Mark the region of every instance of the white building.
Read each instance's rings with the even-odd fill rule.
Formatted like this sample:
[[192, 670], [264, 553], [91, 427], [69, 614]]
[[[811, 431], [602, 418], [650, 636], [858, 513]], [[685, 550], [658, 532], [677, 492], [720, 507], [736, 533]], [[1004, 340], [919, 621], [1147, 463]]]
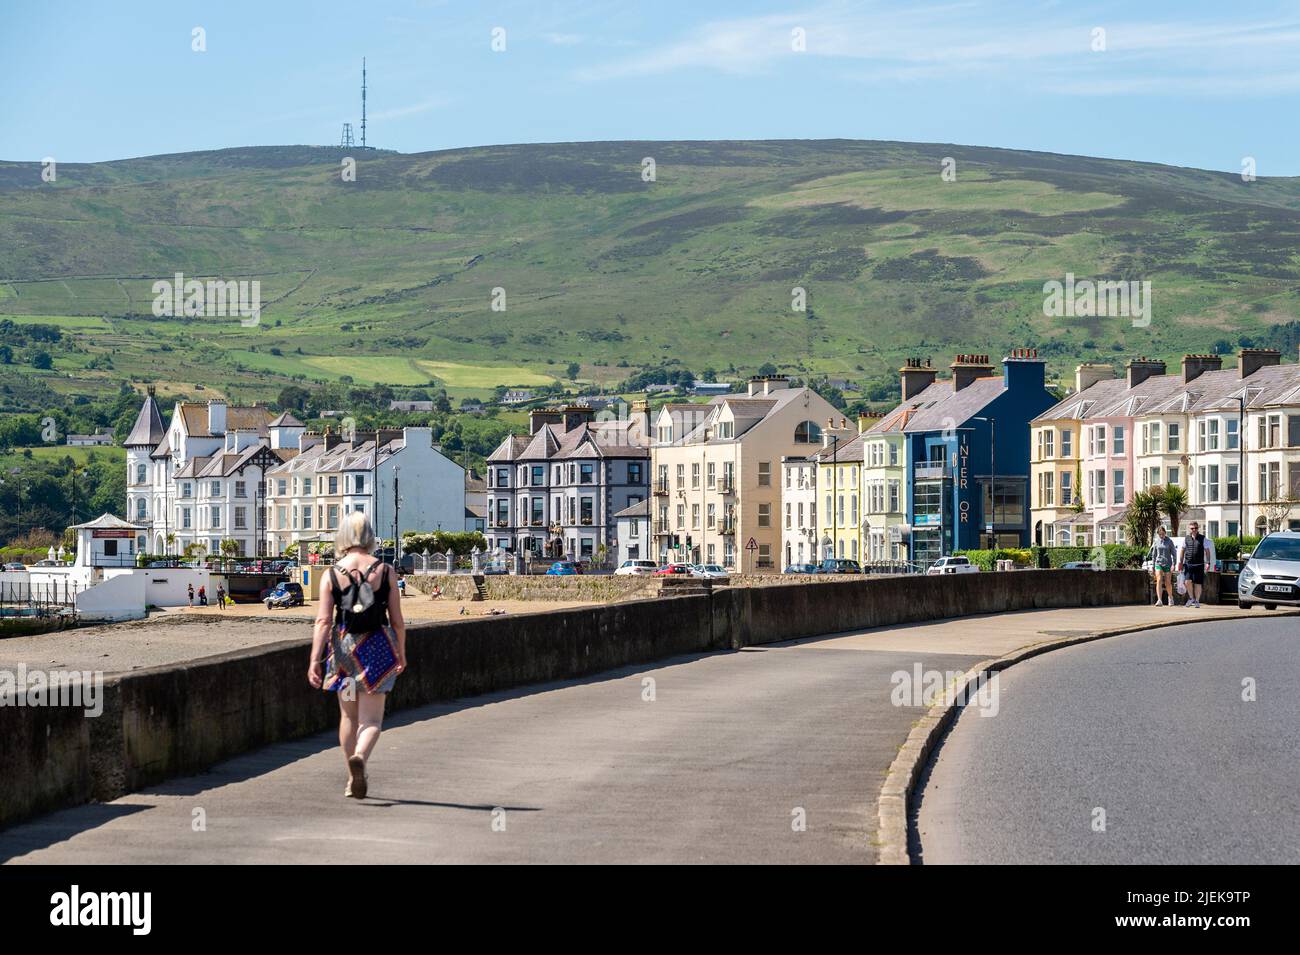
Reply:
[[819, 562], [817, 511], [817, 455], [807, 456], [787, 456], [782, 458], [782, 539], [783, 569], [792, 565]]
[[357, 432], [351, 441], [338, 434], [303, 432], [299, 438], [299, 454], [267, 472], [267, 541], [270, 552], [281, 553], [292, 544], [331, 540], [342, 516], [358, 510], [371, 515], [378, 537], [389, 540], [406, 532], [461, 531], [466, 527], [465, 470], [434, 447], [430, 427]]
[[239, 555], [257, 554], [264, 524], [259, 498], [265, 472], [297, 453], [295, 435], [303, 429], [301, 423], [284, 414], [276, 419], [264, 405], [230, 406], [223, 400], [177, 403], [165, 427], [151, 387], [127, 441], [127, 518], [144, 527], [137, 537], [136, 550], [154, 553], [181, 553], [192, 544], [210, 555], [219, 554], [224, 540], [232, 540]]
[[648, 500], [642, 500], [618, 512], [614, 516], [617, 549], [616, 564], [621, 565], [624, 561], [634, 559], [653, 559], [650, 544], [650, 509]]

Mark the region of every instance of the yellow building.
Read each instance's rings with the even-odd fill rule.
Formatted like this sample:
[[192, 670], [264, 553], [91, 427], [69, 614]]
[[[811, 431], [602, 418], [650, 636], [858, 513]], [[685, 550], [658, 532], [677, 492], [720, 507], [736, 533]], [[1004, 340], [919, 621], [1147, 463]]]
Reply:
[[652, 421], [651, 474], [651, 511], [654, 537], [651, 552], [664, 562], [675, 560], [718, 564], [737, 572], [779, 572], [781, 551], [782, 459], [806, 455], [823, 444], [820, 422], [838, 414], [834, 406], [808, 387], [792, 388], [785, 376], [763, 376], [750, 379], [746, 393], [720, 396], [702, 404], [669, 404], [658, 409]]

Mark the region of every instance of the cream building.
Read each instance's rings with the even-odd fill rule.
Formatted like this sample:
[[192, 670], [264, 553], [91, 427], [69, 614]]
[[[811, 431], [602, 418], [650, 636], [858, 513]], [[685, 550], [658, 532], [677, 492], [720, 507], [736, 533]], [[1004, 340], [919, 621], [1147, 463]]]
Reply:
[[783, 459], [807, 456], [822, 445], [822, 428], [817, 422], [839, 415], [834, 406], [807, 387], [792, 388], [784, 375], [751, 378], [744, 394], [718, 396], [701, 405], [670, 404], [659, 408], [652, 422], [651, 473], [652, 551], [661, 561], [684, 560], [721, 564], [737, 572], [778, 572], [781, 568]]

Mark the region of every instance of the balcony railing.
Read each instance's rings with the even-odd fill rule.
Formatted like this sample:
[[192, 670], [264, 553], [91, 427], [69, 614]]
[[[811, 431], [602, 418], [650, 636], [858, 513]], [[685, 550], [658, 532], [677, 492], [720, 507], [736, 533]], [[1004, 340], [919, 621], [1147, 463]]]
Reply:
[[669, 522], [657, 521], [654, 524], [654, 532], [655, 536], [665, 536], [671, 534], [672, 532]]
[[498, 528], [507, 528], [511, 525], [508, 519], [499, 519], [494, 522], [494, 526]]
[[721, 494], [728, 495], [732, 495], [736, 493], [735, 479], [724, 475], [718, 482], [718, 489]]
[[919, 463], [914, 468], [914, 479], [919, 480], [942, 479], [945, 475], [946, 468], [944, 464], [940, 463]]
[[655, 480], [653, 491], [654, 495], [665, 495], [669, 494], [669, 485], [667, 480]]

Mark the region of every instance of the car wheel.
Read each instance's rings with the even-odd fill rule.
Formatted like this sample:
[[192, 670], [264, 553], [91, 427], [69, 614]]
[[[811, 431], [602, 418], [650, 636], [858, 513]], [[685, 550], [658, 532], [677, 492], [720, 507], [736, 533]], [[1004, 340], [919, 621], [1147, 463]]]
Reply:
[[1253, 608], [1253, 603], [1239, 600], [1238, 603], [1239, 608], [1245, 610], [1249, 610]]
[[1265, 603], [1263, 606], [1265, 610], [1275, 610], [1277, 606], [1276, 604]]

